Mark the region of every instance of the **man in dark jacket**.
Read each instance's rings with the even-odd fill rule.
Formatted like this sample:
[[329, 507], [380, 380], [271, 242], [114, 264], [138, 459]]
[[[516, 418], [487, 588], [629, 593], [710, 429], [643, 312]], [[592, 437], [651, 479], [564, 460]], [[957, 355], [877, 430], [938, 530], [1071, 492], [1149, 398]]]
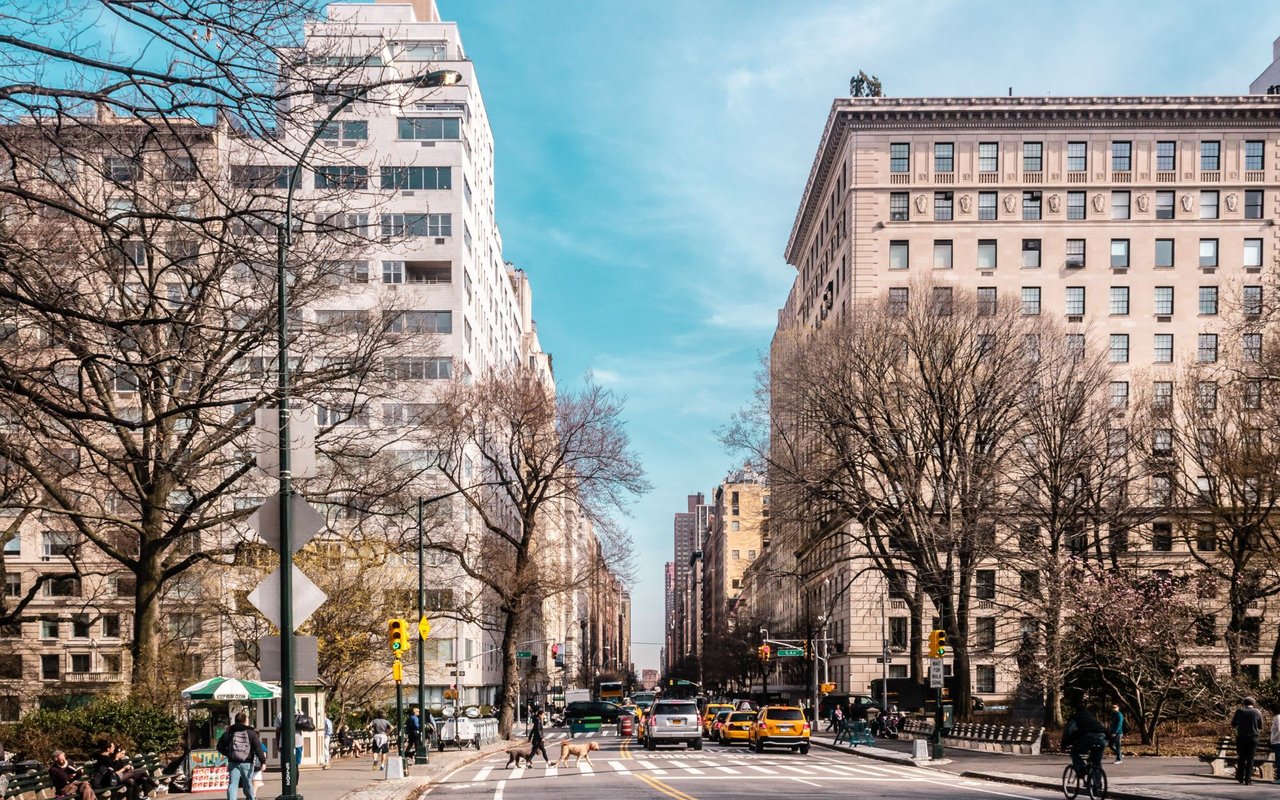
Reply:
[[532, 765], [532, 755], [540, 753], [549, 767], [549, 758], [544, 744], [543, 735], [543, 713], [541, 707], [537, 707], [532, 710], [530, 717], [531, 726], [529, 740], [531, 747], [529, 764]]
[[1107, 744], [1106, 727], [1086, 708], [1082, 708], [1069, 718], [1063, 730], [1062, 749], [1069, 750], [1073, 766], [1079, 776], [1084, 777], [1088, 768], [1082, 756], [1086, 753], [1090, 754], [1090, 761], [1096, 765], [1100, 764], [1102, 755]]
[[246, 800], [255, 800], [252, 780], [255, 764], [265, 765], [265, 757], [258, 732], [247, 724], [248, 716], [246, 712], [242, 711], [236, 714], [234, 724], [227, 729], [220, 738], [216, 748], [228, 761], [228, 783], [227, 794], [228, 800], [236, 800], [237, 786], [242, 787]]
[[1241, 702], [1241, 707], [1235, 711], [1230, 723], [1236, 732], [1237, 762], [1235, 776], [1237, 782], [1246, 785], [1251, 785], [1254, 768], [1253, 764], [1263, 723], [1262, 715], [1256, 707], [1256, 701], [1251, 697], [1244, 697]]

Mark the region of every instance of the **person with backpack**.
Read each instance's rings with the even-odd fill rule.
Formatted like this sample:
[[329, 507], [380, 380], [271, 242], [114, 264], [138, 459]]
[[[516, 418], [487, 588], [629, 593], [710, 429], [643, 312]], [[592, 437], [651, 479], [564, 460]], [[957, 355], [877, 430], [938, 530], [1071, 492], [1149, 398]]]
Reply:
[[248, 714], [244, 711], [239, 711], [235, 717], [234, 724], [227, 729], [220, 738], [215, 749], [228, 760], [228, 783], [227, 794], [228, 800], [236, 800], [237, 787], [242, 787], [246, 800], [255, 800], [253, 785], [253, 777], [255, 764], [265, 765], [264, 750], [258, 732], [248, 724]]
[[394, 726], [387, 720], [384, 711], [378, 710], [374, 719], [367, 728], [372, 735], [372, 750], [374, 757], [373, 770], [386, 769], [386, 761], [389, 750], [390, 738], [390, 733], [394, 730]]

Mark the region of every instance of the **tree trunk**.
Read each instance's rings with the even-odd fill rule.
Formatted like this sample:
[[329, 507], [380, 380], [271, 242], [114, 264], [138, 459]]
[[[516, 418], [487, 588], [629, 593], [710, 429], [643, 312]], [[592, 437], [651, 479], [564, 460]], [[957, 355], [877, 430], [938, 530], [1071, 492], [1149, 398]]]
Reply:
[[161, 585], [161, 568], [158, 562], [154, 558], [141, 561], [135, 579], [133, 633], [130, 653], [133, 664], [132, 681], [133, 694], [152, 696], [159, 677], [159, 592]]
[[924, 594], [917, 581], [917, 586], [910, 603], [911, 618], [909, 636], [910, 668], [910, 676], [913, 681], [920, 682], [924, 679], [923, 659], [924, 620], [923, 616]]
[[503, 738], [509, 738], [514, 724], [514, 713], [517, 701], [517, 687], [518, 679], [517, 656], [518, 604], [512, 604], [506, 614], [501, 645], [502, 671], [502, 701], [499, 713], [499, 735]]

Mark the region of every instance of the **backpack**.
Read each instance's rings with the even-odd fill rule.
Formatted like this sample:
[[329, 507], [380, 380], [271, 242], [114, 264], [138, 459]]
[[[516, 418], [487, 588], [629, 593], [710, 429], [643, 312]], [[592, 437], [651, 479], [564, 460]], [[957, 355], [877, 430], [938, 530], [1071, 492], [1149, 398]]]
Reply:
[[248, 730], [241, 730], [233, 732], [229, 744], [227, 756], [230, 761], [238, 763], [250, 762], [253, 758], [252, 748]]
[[314, 732], [316, 728], [314, 721], [307, 715], [300, 713], [295, 716], [295, 730], [305, 732]]

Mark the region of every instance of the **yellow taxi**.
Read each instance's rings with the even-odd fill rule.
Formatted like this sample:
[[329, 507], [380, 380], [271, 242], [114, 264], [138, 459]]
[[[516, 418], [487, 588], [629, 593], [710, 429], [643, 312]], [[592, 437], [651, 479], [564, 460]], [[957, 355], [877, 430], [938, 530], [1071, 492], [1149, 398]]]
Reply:
[[711, 725], [717, 715], [721, 711], [733, 711], [733, 704], [708, 703], [704, 709], [702, 721], [702, 735], [705, 737], [710, 737]]
[[762, 754], [766, 746], [777, 746], [788, 747], [802, 754], [808, 754], [810, 747], [810, 726], [802, 708], [789, 706], [767, 706], [760, 711], [750, 729], [749, 746], [757, 752]]
[[720, 729], [719, 740], [722, 745], [729, 746], [739, 743], [750, 743], [751, 730], [756, 719], [756, 713], [748, 711], [736, 711], [731, 713]]

